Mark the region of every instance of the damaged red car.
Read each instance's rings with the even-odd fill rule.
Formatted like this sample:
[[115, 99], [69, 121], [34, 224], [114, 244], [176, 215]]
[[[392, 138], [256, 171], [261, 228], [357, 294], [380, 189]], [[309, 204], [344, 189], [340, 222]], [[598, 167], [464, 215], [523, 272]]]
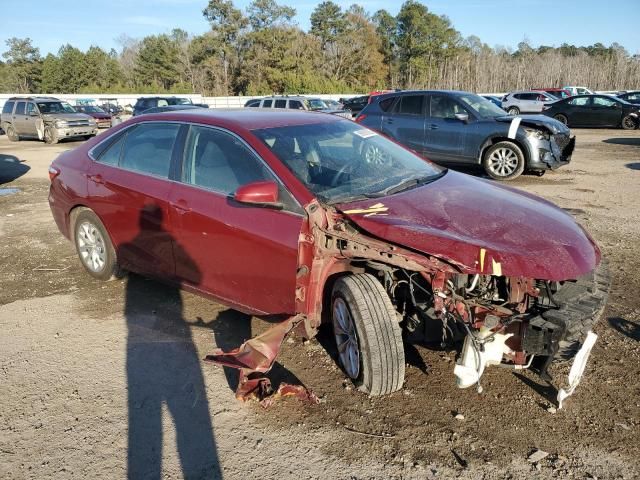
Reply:
[[387, 394], [402, 388], [405, 370], [404, 340], [437, 337], [442, 344], [461, 345], [461, 353], [454, 370], [459, 387], [479, 386], [483, 370], [491, 364], [516, 369], [530, 368], [548, 379], [547, 367], [555, 360], [575, 358], [565, 395], [575, 389], [596, 336], [590, 331], [607, 301], [609, 278], [597, 244], [569, 214], [545, 200], [506, 186], [439, 167], [375, 132], [340, 117], [320, 113], [246, 110], [230, 111], [187, 111], [138, 116], [58, 157], [51, 165], [50, 207], [60, 231], [75, 243], [79, 258], [90, 276], [107, 281], [124, 269], [159, 278], [253, 315], [282, 315], [285, 319], [275, 330], [233, 352], [217, 355], [220, 362], [243, 369], [245, 381], [251, 373], [270, 369], [284, 336], [292, 329], [312, 338], [324, 321], [332, 325], [342, 369], [363, 391], [371, 395]]

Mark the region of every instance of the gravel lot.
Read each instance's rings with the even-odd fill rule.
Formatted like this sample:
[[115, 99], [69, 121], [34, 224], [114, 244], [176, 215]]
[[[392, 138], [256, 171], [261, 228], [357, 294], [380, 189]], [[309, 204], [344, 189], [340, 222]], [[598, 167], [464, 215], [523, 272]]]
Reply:
[[[233, 399], [234, 373], [200, 361], [215, 346], [232, 347], [265, 328], [266, 324], [209, 301], [136, 276], [103, 284], [84, 274], [71, 245], [57, 232], [47, 204], [47, 166], [59, 152], [78, 145], [72, 142], [49, 146], [31, 140], [15, 144], [0, 135], [0, 184], [20, 191], [0, 198], [0, 479], [126, 478], [128, 461], [132, 478], [334, 478], [338, 479], [441, 478], [640, 478], [640, 131], [576, 130], [577, 146], [571, 165], [541, 177], [523, 176], [511, 184], [542, 196], [571, 211], [594, 236], [611, 262], [614, 282], [608, 306], [596, 330], [599, 336], [583, 382], [561, 412], [548, 411], [556, 391], [531, 374], [490, 368], [484, 376], [484, 393], [456, 388], [452, 371], [456, 353], [417, 348], [412, 352], [404, 391], [373, 400], [351, 389], [330, 355], [333, 348], [326, 332], [309, 343], [293, 337], [286, 342], [274, 372], [276, 378], [302, 381], [322, 398], [320, 405], [307, 405], [288, 398], [267, 409]], [[550, 454], [535, 464], [527, 459], [536, 448]], [[554, 370], [557, 380], [565, 372]]]

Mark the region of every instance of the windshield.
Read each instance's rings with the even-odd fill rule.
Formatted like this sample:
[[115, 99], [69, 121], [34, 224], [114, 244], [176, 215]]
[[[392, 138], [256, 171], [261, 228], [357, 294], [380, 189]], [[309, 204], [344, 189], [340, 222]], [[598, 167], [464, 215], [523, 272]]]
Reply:
[[268, 146], [273, 152], [311, 192], [326, 203], [336, 203], [365, 198], [372, 198], [399, 192], [439, 178], [446, 170], [432, 164], [382, 136], [348, 120], [316, 124], [288, 126], [254, 130], [254, 134]]
[[186, 105], [191, 104], [191, 101], [189, 99], [181, 98], [174, 98], [172, 99], [167, 99], [169, 104], [172, 105]]
[[81, 107], [81, 110], [85, 112], [100, 113], [105, 113], [105, 112], [102, 108], [95, 106], [83, 106], [85, 107]]
[[45, 114], [50, 113], [77, 113], [75, 109], [69, 104], [65, 102], [43, 102], [39, 103], [36, 103], [41, 113]]
[[505, 111], [488, 100], [478, 95], [472, 94], [463, 94], [456, 96], [462, 103], [473, 111], [479, 116], [483, 118], [491, 118], [506, 115]]
[[308, 99], [307, 102], [308, 102], [309, 110], [316, 110], [327, 109], [327, 106], [322, 99]]

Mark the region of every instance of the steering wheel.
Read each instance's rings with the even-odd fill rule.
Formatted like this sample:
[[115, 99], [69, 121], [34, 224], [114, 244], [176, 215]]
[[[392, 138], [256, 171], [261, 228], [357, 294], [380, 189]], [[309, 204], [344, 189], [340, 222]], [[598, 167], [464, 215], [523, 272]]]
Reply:
[[338, 185], [338, 180], [339, 180], [341, 176], [345, 174], [347, 169], [351, 170], [349, 173], [353, 170], [354, 162], [347, 162], [339, 169], [333, 177], [330, 183], [331, 188], [332, 187], [337, 187]]

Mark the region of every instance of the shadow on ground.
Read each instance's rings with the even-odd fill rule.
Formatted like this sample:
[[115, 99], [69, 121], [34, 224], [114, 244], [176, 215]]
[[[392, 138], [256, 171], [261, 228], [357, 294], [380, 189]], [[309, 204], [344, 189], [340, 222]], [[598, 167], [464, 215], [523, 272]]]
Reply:
[[25, 174], [30, 170], [30, 167], [26, 165], [16, 157], [12, 155], [0, 154], [0, 185], [11, 182], [19, 178]]
[[635, 146], [640, 147], [640, 138], [626, 137], [619, 138], [611, 138], [603, 140], [603, 143], [614, 144], [618, 145]]
[[608, 322], [613, 329], [626, 336], [636, 341], [640, 341], [640, 325], [636, 323], [627, 320], [620, 317], [608, 317]]
[[625, 165], [628, 168], [634, 170], [640, 170], [640, 162], [633, 162]]

